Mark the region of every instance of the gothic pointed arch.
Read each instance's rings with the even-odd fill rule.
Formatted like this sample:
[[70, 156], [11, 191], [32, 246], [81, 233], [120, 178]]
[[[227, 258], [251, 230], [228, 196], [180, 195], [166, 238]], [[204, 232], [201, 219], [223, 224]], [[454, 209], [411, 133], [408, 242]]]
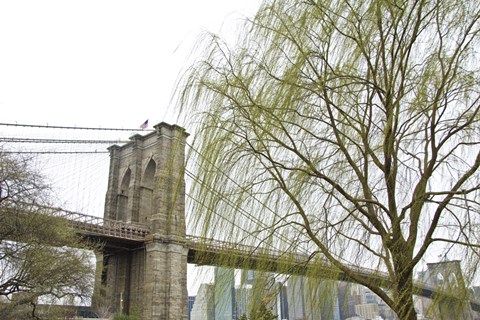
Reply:
[[143, 172], [141, 185], [140, 192], [140, 208], [137, 221], [141, 223], [148, 223], [148, 218], [153, 214], [154, 188], [155, 190], [156, 172], [157, 164], [153, 158], [150, 158]]
[[128, 167], [124, 174], [120, 184], [119, 193], [117, 197], [117, 220], [126, 221], [127, 216], [126, 214], [128, 206], [129, 192], [131, 176], [131, 171]]
[[154, 184], [156, 168], [156, 163], [153, 158], [151, 158], [148, 163], [144, 171], [142, 179], [142, 186], [148, 188], [152, 189], [154, 188]]
[[131, 175], [131, 171], [128, 167], [124, 174], [122, 180], [120, 187], [120, 193], [122, 194], [126, 194], [128, 190], [130, 183]]

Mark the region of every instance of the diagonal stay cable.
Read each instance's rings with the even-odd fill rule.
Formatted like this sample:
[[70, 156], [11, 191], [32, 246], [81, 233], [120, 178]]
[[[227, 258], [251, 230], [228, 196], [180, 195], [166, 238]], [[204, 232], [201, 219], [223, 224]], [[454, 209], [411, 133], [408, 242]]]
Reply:
[[[270, 229], [270, 226], [266, 224], [262, 221], [257, 218], [247, 211], [245, 209], [239, 208], [233, 203], [217, 191], [216, 191], [209, 186], [205, 184], [193, 175], [190, 171], [186, 170], [187, 176], [191, 178], [211, 192], [216, 194], [220, 196], [226, 204], [235, 209], [239, 213], [243, 216], [254, 221], [264, 229], [262, 230], [266, 230]], [[287, 243], [290, 243], [291, 239], [286, 238], [284, 235], [281, 234], [276, 236]], [[239, 226], [237, 225], [238, 228], [245, 231], [253, 236], [260, 241], [262, 242], [266, 239], [259, 239], [258, 236], [254, 236], [251, 231], [247, 231]], [[195, 199], [190, 195], [187, 196], [204, 207], [207, 208], [204, 204], [200, 203], [199, 199]], [[301, 253], [308, 254], [307, 250], [301, 249]], [[216, 214], [220, 216], [220, 213], [214, 212]], [[223, 220], [227, 218], [222, 217]], [[281, 249], [276, 248], [277, 251]], [[229, 222], [233, 223], [233, 222], [226, 220]]]
[[[223, 201], [229, 206], [235, 209], [237, 209], [233, 203], [228, 199], [224, 197], [216, 191], [209, 186], [205, 184], [196, 177], [195, 177], [193, 173], [186, 169], [185, 171], [187, 176], [189, 177], [197, 183], [201, 184], [204, 187], [209, 191], [218, 195], [221, 196]], [[247, 218], [252, 220], [257, 221], [256, 217], [255, 217], [243, 209], [239, 208], [237, 208], [241, 211], [239, 213], [243, 216]], [[188, 196], [203, 207], [207, 209], [211, 209], [208, 206], [201, 202], [197, 199], [194, 199], [192, 195], [189, 194]], [[253, 236], [258, 240], [262, 240], [257, 236], [254, 236], [252, 230], [251, 232], [239, 226], [236, 227], [238, 227], [242, 230]], [[215, 211], [214, 213], [219, 216], [223, 219], [228, 222], [233, 223], [233, 222], [222, 216], [219, 213]]]
[[[234, 226], [245, 232], [248, 236], [252, 236], [253, 237], [257, 240], [262, 241], [259, 237], [252, 232], [240, 226], [236, 225]], [[209, 209], [205, 204], [196, 199], [191, 195], [187, 193], [185, 193], [186, 196], [200, 205], [207, 209]], [[233, 224], [234, 223], [222, 215], [215, 211], [213, 211], [214, 214], [225, 221]]]
[[[227, 205], [239, 211], [236, 211], [246, 218], [255, 221], [261, 225], [263, 222], [245, 210], [241, 208], [236, 207], [231, 201], [210, 187], [205, 184], [193, 175], [194, 174], [187, 170], [186, 171], [187, 176], [194, 180], [201, 185], [211, 192], [216, 194], [220, 196]], [[260, 238], [251, 231], [245, 229], [237, 225], [233, 225], [244, 231], [249, 235], [253, 236], [254, 238], [258, 240], [262, 243], [265, 239]], [[205, 208], [209, 209], [205, 204], [201, 203], [198, 199], [195, 199], [190, 195], [187, 196]], [[233, 222], [222, 216], [217, 212], [213, 212], [217, 215], [226, 221], [233, 224]], [[263, 224], [262, 228], [268, 229], [269, 225]], [[279, 250], [278, 247], [274, 249]], [[287, 239], [282, 239], [285, 240]]]
[[[266, 205], [252, 193], [246, 190], [222, 170], [215, 165], [211, 161], [192, 146], [191, 144], [187, 143], [187, 146], [193, 151], [210, 163], [214, 168], [237, 186], [241, 188], [258, 203], [264, 208], [280, 219], [284, 220], [282, 216], [281, 216]], [[261, 227], [268, 228], [269, 226], [260, 220], [256, 217], [247, 212], [243, 209], [240, 209], [252, 219], [254, 219]], [[286, 241], [286, 243], [290, 243], [288, 242], [292, 241], [283, 235], [281, 234], [277, 236], [282, 240]], [[294, 226], [292, 226], [296, 231], [301, 232]], [[305, 254], [308, 251], [301, 249]], [[204, 184], [197, 180], [198, 183]], [[207, 188], [212, 188], [207, 186]], [[189, 173], [192, 174], [194, 173]], [[215, 192], [217, 191], [212, 191]]]

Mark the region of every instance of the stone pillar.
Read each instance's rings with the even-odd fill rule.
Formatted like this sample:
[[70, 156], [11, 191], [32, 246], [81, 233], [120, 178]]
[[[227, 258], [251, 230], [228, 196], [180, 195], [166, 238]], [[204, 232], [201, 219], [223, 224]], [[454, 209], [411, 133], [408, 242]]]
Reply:
[[164, 243], [157, 239], [153, 239], [146, 243], [146, 256], [145, 277], [144, 294], [143, 319], [146, 320], [175, 319], [184, 320], [188, 318], [187, 301], [188, 301], [187, 284], [187, 250], [182, 244], [168, 243]]
[[142, 180], [143, 168], [142, 167], [143, 161], [144, 143], [143, 136], [137, 134], [129, 138], [132, 142], [131, 151], [130, 161], [132, 173], [132, 188], [131, 195], [132, 197], [129, 203], [127, 222], [131, 222], [138, 223], [139, 211], [140, 203], [140, 188]]
[[185, 205], [184, 156], [185, 140], [186, 136], [182, 128], [175, 126], [167, 126], [160, 124], [155, 126], [157, 133], [156, 154], [158, 154], [157, 165], [156, 184], [153, 191], [153, 201], [154, 213], [150, 218], [151, 235], [145, 244], [146, 250], [143, 319], [147, 320], [188, 319], [187, 266], [187, 249], [184, 245], [185, 237]]
[[95, 312], [100, 313], [101, 309], [105, 309], [107, 312], [111, 303], [105, 301], [106, 293], [105, 283], [102, 278], [104, 270], [104, 257], [103, 253], [99, 252], [95, 252], [96, 265], [95, 282], [93, 295], [92, 300], [92, 307]]
[[114, 145], [108, 148], [110, 154], [110, 165], [109, 172], [108, 187], [105, 200], [104, 218], [115, 219], [115, 213], [117, 205], [117, 197], [119, 181], [119, 169], [120, 161], [119, 154], [120, 146]]

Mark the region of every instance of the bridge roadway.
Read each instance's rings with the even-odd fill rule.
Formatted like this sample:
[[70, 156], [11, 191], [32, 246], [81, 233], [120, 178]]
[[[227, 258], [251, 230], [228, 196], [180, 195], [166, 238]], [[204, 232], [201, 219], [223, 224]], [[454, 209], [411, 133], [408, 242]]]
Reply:
[[[287, 253], [259, 247], [249, 246], [228, 242], [187, 235], [185, 239], [168, 239], [154, 238], [157, 240], [184, 245], [188, 250], [188, 263], [203, 265], [220, 265], [226, 267], [261, 270], [269, 272], [300, 275], [313, 275], [327, 279], [354, 282], [342, 272], [336, 271], [326, 260], [324, 264], [319, 263], [318, 258], [313, 264], [311, 256], [304, 254], [297, 254], [293, 256]], [[60, 209], [54, 209], [51, 213], [56, 216], [68, 219], [80, 234], [91, 239], [99, 240], [112, 248], [142, 248], [145, 242], [154, 237], [145, 226], [67, 211]], [[387, 273], [365, 268], [356, 268], [358, 274], [387, 288], [392, 285]], [[437, 293], [436, 288], [420, 281], [416, 281], [414, 285], [416, 294], [423, 297], [434, 298]], [[480, 312], [480, 301], [470, 301], [472, 310]], [[315, 268], [313, 273], [311, 269]]]

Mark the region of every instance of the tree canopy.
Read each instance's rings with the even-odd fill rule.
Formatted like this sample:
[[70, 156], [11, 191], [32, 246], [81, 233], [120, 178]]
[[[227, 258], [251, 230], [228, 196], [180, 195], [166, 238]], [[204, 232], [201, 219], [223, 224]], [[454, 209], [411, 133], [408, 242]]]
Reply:
[[90, 297], [93, 283], [93, 267], [90, 262], [90, 258], [87, 252], [79, 249], [84, 248], [74, 231], [65, 220], [50, 215], [51, 211], [51, 192], [44, 178], [34, 167], [34, 159], [29, 157], [23, 157], [6, 153], [0, 150], [0, 299], [0, 308], [2, 315], [6, 320], [9, 316], [27, 318], [25, 312], [30, 316], [35, 317], [35, 305], [42, 301], [47, 302], [51, 299], [71, 299], [78, 298], [85, 299]]
[[260, 305], [255, 309], [251, 311], [249, 320], [275, 320], [278, 318], [266, 307], [265, 303], [260, 303]]
[[[313, 1], [273, 0], [264, 2], [255, 17], [247, 21], [237, 43], [231, 46], [212, 33], [203, 42], [204, 55], [186, 73], [180, 82], [178, 97], [182, 112], [196, 129], [193, 144], [196, 172], [192, 195], [197, 201], [191, 205], [203, 227], [200, 231], [206, 236], [225, 237], [232, 241], [268, 245], [286, 252], [307, 252], [320, 263], [327, 261], [335, 270], [368, 287], [385, 301], [401, 319], [416, 319], [412, 296], [414, 274], [428, 261], [436, 260], [438, 256], [461, 259], [467, 280], [473, 279], [479, 257], [480, 119], [479, 45], [480, 9], [476, 1], [442, 0], [397, 1], [393, 0], [327, 0]], [[373, 282], [357, 274], [356, 270], [367, 267], [383, 273], [392, 283], [389, 293]]]

